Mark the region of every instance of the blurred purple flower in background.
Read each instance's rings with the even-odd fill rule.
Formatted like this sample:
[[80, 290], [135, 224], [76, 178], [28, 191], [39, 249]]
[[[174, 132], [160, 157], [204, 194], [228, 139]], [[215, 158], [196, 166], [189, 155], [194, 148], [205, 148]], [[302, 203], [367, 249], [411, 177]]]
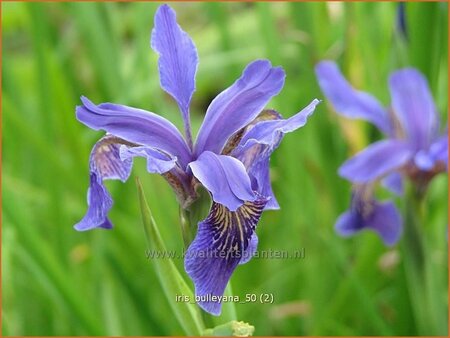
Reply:
[[322, 61], [316, 67], [316, 73], [320, 87], [337, 112], [345, 117], [363, 119], [373, 123], [388, 139], [376, 142], [345, 162], [339, 169], [339, 174], [354, 184], [352, 200], [350, 210], [339, 217], [335, 226], [338, 233], [344, 236], [349, 236], [362, 229], [371, 229], [377, 232], [388, 246], [397, 242], [401, 234], [402, 220], [393, 202], [380, 203], [373, 198], [373, 191], [376, 183], [380, 180], [388, 189], [397, 194], [403, 194], [403, 178], [408, 178], [423, 192], [432, 178], [437, 174], [447, 170], [448, 162], [448, 135], [439, 131], [439, 117], [427, 82], [423, 75], [415, 69], [407, 68], [393, 72], [389, 79], [389, 87], [391, 95], [391, 105], [386, 108], [371, 95], [354, 89], [342, 75], [336, 64], [330, 61]]
[[[269, 158], [285, 134], [303, 126], [319, 101], [315, 100], [299, 113], [288, 119], [283, 119], [277, 112], [263, 109], [273, 96], [278, 95], [284, 84], [285, 75], [282, 67], [273, 67], [268, 60], [257, 60], [247, 66], [238, 80], [214, 99], [208, 108], [194, 145], [192, 138], [190, 122], [190, 102], [195, 89], [195, 78], [198, 62], [197, 50], [192, 40], [177, 24], [175, 12], [168, 5], [162, 5], [156, 12], [150, 45], [159, 55], [160, 86], [174, 98], [178, 105], [183, 118], [185, 137], [167, 119], [150, 112], [117, 104], [105, 103], [96, 105], [82, 96], [82, 105], [76, 108], [77, 119], [94, 130], [103, 130], [107, 133], [93, 148], [90, 158], [90, 186], [88, 192], [88, 210], [85, 216], [74, 228], [81, 231], [97, 228], [112, 228], [107, 215], [114, 202], [102, 182], [106, 179], [128, 180], [131, 170], [133, 157], [138, 156], [147, 158], [147, 170], [164, 176], [173, 189], [182, 208], [189, 208], [198, 197], [197, 189], [200, 184], [209, 191], [213, 201], [208, 217], [198, 224], [198, 233], [186, 252], [185, 267], [195, 286], [197, 296], [221, 296], [235, 268], [251, 259], [258, 243], [255, 230], [263, 210], [280, 208], [272, 192], [269, 174]], [[208, 312], [217, 315], [222, 311], [220, 302], [207, 300], [198, 304]]]

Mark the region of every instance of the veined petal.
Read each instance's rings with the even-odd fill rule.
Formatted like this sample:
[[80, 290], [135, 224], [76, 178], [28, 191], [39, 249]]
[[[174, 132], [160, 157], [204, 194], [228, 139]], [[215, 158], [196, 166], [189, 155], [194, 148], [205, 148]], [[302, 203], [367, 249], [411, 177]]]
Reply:
[[77, 119], [84, 124], [95, 130], [104, 130], [109, 133], [133, 143], [140, 145], [145, 145], [160, 150], [177, 157], [181, 165], [185, 167], [191, 158], [191, 153], [183, 138], [175, 126], [170, 122], [164, 118], [153, 113], [143, 110], [116, 104], [106, 103], [96, 105], [86, 98], [82, 96], [83, 105], [76, 108]]
[[265, 60], [257, 60], [248, 65], [245, 69], [241, 77], [230, 87], [221, 93], [213, 100], [208, 109], [203, 123], [199, 131], [195, 147], [197, 156], [207, 150], [217, 153], [220, 153], [229, 138], [236, 132], [251, 122], [262, 110], [272, 97], [278, 94], [284, 85], [285, 74], [282, 68], [278, 67], [273, 67], [269, 61]]
[[436, 108], [426, 79], [421, 73], [414, 69], [410, 68], [406, 68], [395, 72], [390, 76], [389, 83], [392, 101], [392, 107], [394, 112], [398, 118], [411, 142], [415, 145], [417, 149], [427, 149], [429, 145], [433, 140], [439, 127]]
[[[256, 252], [259, 240], [255, 232], [253, 232], [247, 247], [243, 250], [241, 260], [240, 258], [239, 265], [247, 264], [245, 263], [249, 262], [252, 259]], [[266, 209], [265, 207], [264, 210]]]
[[104, 228], [111, 228], [112, 224], [107, 217], [107, 215], [112, 206], [113, 202], [111, 197], [103, 184], [103, 179], [118, 179], [124, 182], [128, 179], [131, 171], [132, 163], [131, 159], [122, 160], [120, 157], [120, 147], [127, 142], [111, 135], [107, 135], [98, 141], [93, 148], [90, 157], [90, 185], [88, 191], [88, 211], [82, 220], [74, 226], [76, 230], [81, 231], [88, 230], [99, 227]]
[[339, 174], [350, 181], [357, 183], [366, 183], [370, 181], [375, 180], [384, 176], [407, 163], [413, 157], [413, 151], [409, 143], [405, 141], [395, 140], [385, 140], [374, 143], [345, 162], [339, 169]]
[[211, 193], [214, 201], [224, 205], [233, 212], [246, 201], [254, 201], [256, 197], [251, 188], [250, 179], [243, 164], [238, 160], [230, 156], [222, 155], [217, 155], [209, 151], [205, 151], [200, 155], [196, 161], [190, 163], [189, 165], [194, 175]]
[[380, 129], [380, 130], [389, 136], [393, 131], [393, 127], [390, 121], [388, 113], [379, 102], [372, 96], [367, 93], [355, 90], [342, 75], [338, 67], [334, 62], [328, 61], [322, 61], [315, 67], [318, 82], [325, 95], [333, 105], [337, 113], [349, 118], [358, 118], [366, 120], [372, 123]]
[[189, 108], [191, 99], [195, 89], [195, 79], [198, 63], [198, 57], [196, 48], [192, 40], [187, 33], [183, 31], [176, 21], [176, 13], [167, 5], [162, 5], [158, 9], [155, 15], [154, 24], [151, 40], [151, 46], [159, 55], [159, 62], [158, 60], [161, 87], [176, 100], [182, 112], [183, 118], [186, 125], [190, 126], [189, 115]]
[[262, 213], [266, 200], [259, 197], [255, 202], [247, 202], [234, 212], [230, 212], [226, 207], [217, 203], [213, 203], [210, 213], [206, 219], [199, 223], [197, 235], [186, 252], [185, 265], [185, 270], [195, 284], [195, 294], [202, 299], [198, 304], [206, 311], [214, 315], [219, 315], [221, 311], [221, 302], [212, 300], [211, 296], [222, 296], [225, 288], [234, 270], [240, 262], [245, 262], [250, 259], [245, 256], [245, 252], [253, 254], [256, 248], [255, 235], [254, 231]]

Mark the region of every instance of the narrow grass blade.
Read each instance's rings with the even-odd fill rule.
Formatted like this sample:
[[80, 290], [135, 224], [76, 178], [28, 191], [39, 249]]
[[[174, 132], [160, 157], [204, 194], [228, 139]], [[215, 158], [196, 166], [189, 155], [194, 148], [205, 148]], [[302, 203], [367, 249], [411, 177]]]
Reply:
[[[156, 259], [152, 261], [161, 285], [168, 300], [174, 314], [187, 335], [199, 335], [203, 332], [204, 328], [199, 309], [196, 304], [191, 303], [194, 298], [191, 290], [179, 272], [171, 259]], [[166, 252], [166, 249], [157, 226], [153, 218], [145, 197], [143, 189], [139, 179], [136, 179], [145, 235], [150, 250], [162, 253]], [[190, 302], [174, 302], [177, 295], [189, 296]]]

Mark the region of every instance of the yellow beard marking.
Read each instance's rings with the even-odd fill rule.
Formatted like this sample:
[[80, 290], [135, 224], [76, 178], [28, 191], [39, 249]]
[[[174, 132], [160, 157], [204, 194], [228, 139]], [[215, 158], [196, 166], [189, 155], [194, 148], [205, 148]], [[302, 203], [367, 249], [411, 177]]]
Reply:
[[260, 202], [246, 202], [235, 211], [229, 211], [229, 209], [222, 205], [215, 203], [212, 209], [209, 221], [213, 228], [213, 242], [218, 243], [217, 250], [222, 251], [227, 250], [237, 252], [240, 250], [244, 250], [250, 239], [252, 232], [255, 228], [264, 205]]

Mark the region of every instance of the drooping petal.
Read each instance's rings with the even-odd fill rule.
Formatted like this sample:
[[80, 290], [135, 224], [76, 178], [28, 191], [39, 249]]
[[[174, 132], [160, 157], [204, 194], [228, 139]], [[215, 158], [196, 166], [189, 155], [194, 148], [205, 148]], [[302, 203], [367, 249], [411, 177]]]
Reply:
[[257, 60], [248, 65], [245, 69], [241, 77], [231, 86], [220, 94], [213, 100], [208, 109], [203, 123], [198, 134], [195, 148], [197, 156], [206, 150], [208, 150], [219, 154], [229, 138], [236, 132], [251, 122], [262, 110], [272, 97], [279, 93], [284, 84], [285, 73], [281, 67], [273, 67], [269, 61], [265, 60]]
[[83, 219], [74, 226], [75, 230], [82, 231], [90, 230], [96, 228], [111, 229], [113, 226], [107, 215], [113, 204], [113, 200], [108, 192], [102, 182], [102, 178], [99, 178], [96, 173], [90, 173], [90, 184], [88, 190], [87, 197], [88, 209]]
[[413, 157], [413, 150], [408, 142], [399, 140], [382, 140], [371, 145], [348, 160], [339, 168], [339, 174], [350, 181], [357, 183], [364, 183], [375, 180], [384, 176], [407, 163]]
[[75, 229], [79, 231], [89, 230], [97, 227], [106, 228], [111, 228], [112, 224], [107, 217], [107, 215], [112, 206], [113, 202], [111, 197], [103, 184], [103, 179], [118, 179], [124, 182], [128, 179], [131, 171], [132, 163], [131, 159], [122, 160], [120, 157], [120, 146], [127, 143], [109, 134], [98, 141], [93, 148], [90, 157], [90, 185], [88, 191], [88, 209], [86, 214], [82, 220], [75, 225]]
[[390, 202], [384, 202], [382, 203], [377, 203], [370, 217], [366, 221], [367, 227], [377, 232], [382, 239], [385, 244], [389, 246], [393, 245], [399, 241], [402, 231], [402, 219], [394, 203]]
[[221, 302], [213, 300], [212, 296], [222, 296], [225, 288], [233, 272], [239, 263], [248, 261], [245, 253], [250, 251], [254, 252], [257, 244], [256, 240], [255, 229], [265, 205], [265, 199], [258, 198], [255, 202], [247, 202], [234, 212], [230, 211], [222, 205], [214, 203], [208, 216], [205, 220], [199, 223], [197, 235], [187, 250], [185, 258], [185, 270], [194, 283], [196, 296], [200, 298], [199, 304], [205, 311], [218, 316], [221, 312]]
[[410, 140], [416, 147], [416, 149], [427, 149], [430, 144], [436, 135], [439, 126], [436, 108], [426, 79], [421, 73], [414, 69], [407, 68], [395, 72], [390, 76], [389, 83], [393, 110], [405, 130], [407, 135]]
[[176, 13], [167, 5], [162, 5], [158, 9], [155, 15], [154, 24], [151, 40], [151, 46], [159, 55], [159, 62], [158, 60], [161, 87], [176, 100], [182, 112], [183, 118], [186, 125], [190, 126], [189, 115], [189, 108], [191, 99], [195, 89], [195, 79], [198, 63], [198, 57], [196, 48], [192, 40], [187, 33], [183, 31], [176, 21]]
[[127, 141], [111, 135], [106, 135], [95, 144], [90, 156], [90, 185], [88, 191], [88, 211], [82, 220], [75, 225], [75, 229], [81, 231], [88, 230], [99, 227], [106, 228], [111, 228], [112, 224], [106, 216], [114, 203], [111, 197], [103, 183], [104, 179], [117, 179], [125, 182], [128, 178], [131, 172], [133, 156], [141, 156], [147, 158], [147, 168], [150, 173], [154, 173], [163, 174], [172, 169], [176, 163], [176, 159], [151, 148], [142, 146], [137, 147]]
[[343, 237], [347, 237], [353, 235], [359, 231], [366, 229], [374, 230], [382, 239], [385, 244], [390, 246], [395, 244], [399, 240], [402, 230], [402, 222], [400, 214], [392, 202], [382, 202], [384, 203], [373, 202], [372, 209], [368, 215], [364, 215], [360, 211], [354, 210], [349, 210], [342, 214], [337, 220], [335, 226], [336, 231]]
[[333, 105], [337, 113], [349, 118], [357, 118], [366, 120], [372, 123], [376, 126], [383, 132], [388, 135], [392, 133], [393, 129], [387, 112], [379, 102], [372, 96], [364, 92], [358, 91], [353, 88], [342, 75], [338, 67], [334, 62], [328, 61], [321, 61], [315, 68], [319, 84], [326, 97]]
[[350, 236], [361, 230], [368, 229], [376, 231], [386, 245], [392, 245], [396, 243], [400, 237], [402, 229], [402, 220], [394, 204], [390, 201], [384, 202], [379, 202], [373, 198], [373, 184], [362, 185], [354, 186], [352, 194], [351, 206], [349, 210], [343, 213], [337, 220], [335, 225], [335, 229], [341, 236], [346, 237]]
[[170, 122], [164, 118], [153, 113], [143, 110], [116, 104], [106, 103], [96, 105], [86, 98], [81, 98], [83, 105], [76, 108], [76, 115], [78, 120], [89, 127], [95, 130], [104, 130], [109, 133], [133, 143], [140, 145], [145, 145], [160, 150], [177, 157], [178, 161], [185, 167], [191, 158], [190, 152], [183, 138], [175, 126]]
[[254, 201], [256, 197], [251, 187], [250, 179], [243, 164], [238, 160], [230, 156], [222, 155], [217, 155], [209, 151], [205, 151], [200, 155], [196, 161], [190, 163], [189, 166], [195, 176], [211, 193], [214, 201], [224, 205], [232, 211], [234, 211], [246, 201]]

